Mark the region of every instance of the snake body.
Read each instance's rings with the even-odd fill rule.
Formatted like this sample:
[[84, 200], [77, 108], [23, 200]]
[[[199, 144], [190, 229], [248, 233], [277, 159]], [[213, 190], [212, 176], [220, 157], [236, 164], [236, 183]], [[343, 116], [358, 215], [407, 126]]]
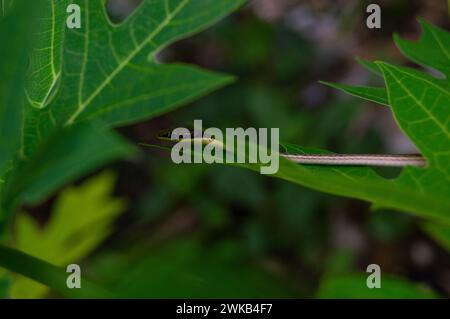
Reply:
[[419, 154], [401, 154], [397, 155], [385, 154], [297, 154], [281, 153], [280, 155], [285, 158], [296, 163], [302, 164], [321, 165], [367, 166], [383, 166], [396, 167], [413, 166], [422, 167], [426, 165], [425, 159]]

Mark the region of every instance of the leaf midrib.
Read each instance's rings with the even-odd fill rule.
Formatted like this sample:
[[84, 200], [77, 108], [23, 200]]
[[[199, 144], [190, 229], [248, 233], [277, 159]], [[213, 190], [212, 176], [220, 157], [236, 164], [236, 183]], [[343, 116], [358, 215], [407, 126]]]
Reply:
[[[441, 123], [438, 118], [431, 113], [430, 112], [420, 99], [417, 98], [402, 82], [387, 66], [382, 68], [391, 75], [400, 86], [408, 95], [409, 97], [413, 99], [416, 103], [430, 118], [442, 131], [450, 139], [450, 132], [446, 129], [445, 124]], [[427, 83], [428, 83], [442, 92], [450, 96], [450, 94], [437, 85], [425, 79], [418, 78], [411, 74], [407, 74], [407, 75], [418, 79]], [[406, 73], [398, 69], [398, 72], [406, 74]], [[389, 91], [388, 94], [389, 97]]]
[[[173, 19], [187, 4], [191, 0], [184, 0], [179, 4], [178, 4], [174, 10], [169, 14], [166, 17], [159, 26], [144, 39], [141, 44], [134, 49], [111, 73], [93, 92], [86, 100], [82, 101], [81, 96], [81, 92], [79, 91], [79, 103], [77, 109], [71, 117], [66, 121], [65, 126], [73, 124], [78, 117], [85, 109], [102, 91], [130, 62], [135, 56], [167, 26]], [[88, 57], [86, 54], [83, 62], [84, 68], [87, 61]], [[88, 28], [87, 38], [85, 41], [89, 42], [88, 39], [90, 31]], [[80, 82], [83, 75], [84, 82], [83, 69], [80, 78]], [[82, 90], [81, 84], [79, 90]]]
[[36, 108], [41, 109], [46, 105], [48, 100], [58, 81], [62, 71], [57, 71], [55, 65], [55, 58], [56, 24], [56, 10], [54, 1], [50, 1], [51, 5], [51, 18], [52, 22], [51, 33], [51, 42], [50, 47], [44, 49], [50, 49], [50, 63], [39, 69], [34, 71], [32, 75], [44, 69], [49, 65], [51, 69], [52, 81], [48, 89], [46, 94], [42, 100], [43, 101], [37, 101], [32, 99], [29, 94], [25, 88], [25, 96], [28, 101], [30, 105]]
[[54, 52], [55, 44], [56, 22], [55, 24], [56, 18], [55, 9], [55, 5], [53, 1], [51, 1], [52, 13], [52, 30], [51, 49], [51, 68], [54, 81], [55, 81], [56, 76], [56, 72], [54, 62]]
[[2, 16], [5, 16], [6, 11], [5, 4], [5, 0], [2, 0], [2, 4], [1, 2], [2, 6]]
[[83, 120], [88, 119], [94, 119], [94, 118], [110, 112], [120, 107], [147, 100], [154, 97], [163, 96], [166, 94], [176, 92], [180, 90], [180, 88], [192, 87], [193, 88], [197, 87], [201, 84], [207, 85], [210, 82], [206, 81], [198, 81], [196, 82], [192, 82], [188, 84], [184, 84], [179, 86], [175, 86], [171, 88], [160, 90], [157, 92], [151, 92], [143, 94], [124, 100], [120, 100], [112, 104], [103, 106], [98, 110], [90, 114], [86, 117], [83, 117]]
[[450, 60], [450, 54], [446, 49], [444, 45], [442, 43], [439, 37], [437, 36], [432, 28], [428, 28], [430, 32], [435, 39], [443, 53], [446, 55], [449, 60]]

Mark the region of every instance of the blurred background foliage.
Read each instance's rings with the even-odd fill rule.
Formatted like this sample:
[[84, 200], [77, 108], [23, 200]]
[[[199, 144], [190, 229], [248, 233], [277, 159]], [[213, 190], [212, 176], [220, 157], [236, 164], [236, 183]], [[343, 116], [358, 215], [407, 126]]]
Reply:
[[[369, 205], [359, 201], [323, 194], [234, 167], [198, 165], [174, 165], [166, 152], [145, 148], [137, 161], [118, 163], [62, 191], [37, 207], [25, 207], [15, 222], [14, 235], [17, 248], [61, 266], [74, 262], [81, 263], [85, 275], [127, 297], [329, 297], [333, 298], [372, 297], [418, 297], [450, 296], [450, 263], [448, 235], [442, 235], [431, 225], [423, 227], [419, 219], [392, 211], [372, 211]], [[354, 61], [354, 57], [405, 62], [392, 43], [393, 31], [411, 38], [418, 37], [417, 17], [422, 17], [435, 24], [449, 29], [446, 1], [407, 0], [378, 1], [382, 8], [382, 30], [370, 30], [365, 27], [366, 5], [374, 1], [346, 0], [254, 0], [238, 12], [201, 34], [175, 44], [158, 55], [160, 62], [181, 61], [236, 75], [235, 83], [192, 104], [157, 119], [121, 129], [122, 133], [131, 141], [153, 143], [159, 130], [193, 124], [193, 119], [203, 119], [204, 126], [227, 127], [279, 127], [282, 140], [344, 153], [412, 152], [414, 148], [397, 128], [388, 109], [349, 97], [318, 83], [322, 80], [353, 84], [376, 83], [377, 79], [373, 78]], [[0, 292], [15, 297], [40, 297], [52, 295], [46, 288], [23, 278], [0, 281]], [[126, 17], [140, 1], [110, 0], [108, 6], [112, 19], [117, 22]], [[371, 263], [380, 264], [382, 271], [382, 291], [367, 289], [365, 269]], [[380, 174], [396, 177], [398, 170], [382, 170]]]

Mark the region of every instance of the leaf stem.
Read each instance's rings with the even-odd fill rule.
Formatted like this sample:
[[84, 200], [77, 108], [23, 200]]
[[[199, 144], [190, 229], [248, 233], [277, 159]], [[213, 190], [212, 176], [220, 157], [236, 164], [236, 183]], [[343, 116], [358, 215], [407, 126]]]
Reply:
[[26, 254], [15, 249], [0, 245], [0, 266], [6, 269], [24, 276], [50, 287], [65, 297], [74, 298], [112, 298], [115, 296], [106, 290], [89, 281], [84, 278], [81, 279], [81, 288], [77, 289], [69, 289], [66, 284], [68, 273], [63, 269], [39, 259]]

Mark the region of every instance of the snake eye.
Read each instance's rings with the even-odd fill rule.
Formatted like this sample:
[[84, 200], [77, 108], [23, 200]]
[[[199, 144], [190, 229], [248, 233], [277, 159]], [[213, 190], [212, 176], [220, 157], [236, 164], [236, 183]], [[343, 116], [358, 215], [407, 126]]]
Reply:
[[171, 137], [172, 131], [174, 130], [170, 129], [166, 129], [161, 131], [157, 134], [157, 138], [160, 139], [167, 140], [165, 139], [170, 139]]

